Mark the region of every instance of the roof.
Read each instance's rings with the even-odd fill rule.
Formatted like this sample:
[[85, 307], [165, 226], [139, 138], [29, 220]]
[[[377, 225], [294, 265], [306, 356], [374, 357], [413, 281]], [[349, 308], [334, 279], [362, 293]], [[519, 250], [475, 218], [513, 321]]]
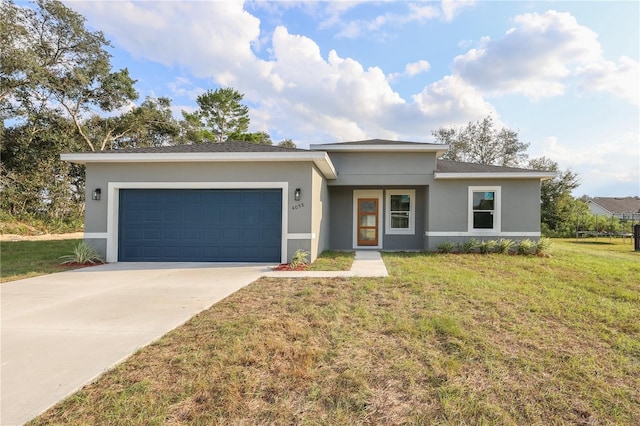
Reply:
[[63, 154], [60, 159], [80, 164], [95, 163], [159, 163], [182, 162], [313, 162], [327, 179], [337, 179], [335, 168], [326, 152], [313, 152], [308, 150], [257, 144], [243, 141], [233, 141], [231, 142], [182, 145], [123, 149]]
[[433, 152], [437, 155], [441, 155], [447, 151], [449, 146], [445, 144], [437, 144], [420, 142], [400, 141], [376, 139], [367, 140], [322, 144], [314, 144], [310, 145], [310, 150], [332, 152], [416, 152]]
[[557, 174], [553, 172], [511, 167], [462, 162], [447, 160], [437, 160], [437, 168], [434, 174], [435, 179], [451, 179], [474, 178], [533, 178], [545, 180], [554, 178]]
[[598, 205], [611, 213], [626, 213], [635, 212], [640, 213], [640, 197], [636, 196], [637, 197], [594, 197], [588, 201]]
[[308, 152], [307, 150], [269, 145], [253, 143], [245, 141], [228, 141], [221, 143], [198, 143], [151, 147], [115, 149], [111, 150], [86, 152], [91, 154], [112, 153], [202, 153], [225, 152]]

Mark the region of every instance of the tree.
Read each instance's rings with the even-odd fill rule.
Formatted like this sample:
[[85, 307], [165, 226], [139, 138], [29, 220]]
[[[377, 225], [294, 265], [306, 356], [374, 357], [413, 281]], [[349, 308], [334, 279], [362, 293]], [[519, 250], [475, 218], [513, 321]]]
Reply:
[[297, 148], [296, 144], [290, 139], [287, 138], [280, 141], [278, 144], [279, 147], [292, 148]]
[[498, 131], [494, 128], [493, 119], [489, 116], [480, 121], [470, 123], [464, 128], [440, 128], [432, 133], [437, 143], [449, 144], [449, 150], [442, 158], [450, 160], [505, 166], [519, 166], [529, 156], [525, 153], [530, 144], [519, 141], [518, 132], [505, 128]]
[[198, 96], [196, 101], [199, 107], [195, 113], [182, 112], [186, 123], [187, 133], [197, 142], [214, 142], [221, 143], [228, 139], [231, 134], [241, 135], [247, 132], [249, 125], [248, 107], [241, 104], [244, 95], [232, 88], [220, 88], [213, 91], [209, 90], [205, 93]]
[[34, 8], [16, 6], [11, 0], [2, 0], [0, 7], [0, 66], [0, 107], [4, 118], [11, 114], [19, 114], [25, 110], [20, 106], [34, 96], [40, 97], [47, 94], [38, 89], [60, 87], [67, 79], [87, 75], [89, 71], [108, 65], [110, 56], [105, 49], [109, 44], [100, 32], [91, 32], [85, 28], [83, 17], [69, 9], [57, 0], [37, 0]]
[[272, 145], [273, 143], [269, 134], [263, 131], [259, 132], [251, 133], [233, 133], [229, 135], [227, 140], [234, 141], [245, 141], [258, 144], [267, 145]]
[[544, 171], [551, 171], [557, 173], [556, 177], [542, 182], [541, 187], [541, 221], [543, 226], [543, 230], [556, 235], [566, 235], [567, 230], [572, 228], [571, 222], [576, 215], [584, 213], [586, 203], [583, 203], [573, 198], [571, 192], [579, 186], [579, 178], [577, 174], [569, 170], [564, 171], [560, 170], [557, 163], [545, 157], [535, 159], [531, 159], [528, 164], [528, 168]]

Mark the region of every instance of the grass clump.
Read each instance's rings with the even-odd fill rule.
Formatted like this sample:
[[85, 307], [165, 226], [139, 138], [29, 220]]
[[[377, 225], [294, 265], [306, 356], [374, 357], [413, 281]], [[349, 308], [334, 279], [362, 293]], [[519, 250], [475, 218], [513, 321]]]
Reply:
[[487, 254], [493, 252], [494, 248], [496, 247], [497, 243], [495, 240], [483, 240], [478, 244], [478, 248], [481, 254]]
[[465, 241], [461, 243], [458, 243], [457, 247], [459, 252], [462, 253], [466, 254], [470, 253], [474, 251], [478, 248], [479, 242], [475, 238], [471, 238], [471, 239]]
[[449, 241], [446, 241], [439, 243], [436, 247], [438, 253], [442, 253], [444, 254], [451, 253], [453, 252], [455, 248], [455, 244], [453, 242]]
[[313, 271], [349, 271], [354, 260], [355, 254], [353, 251], [342, 251], [326, 250], [319, 255], [313, 263], [309, 266], [308, 270]]
[[495, 249], [497, 253], [504, 254], [508, 254], [513, 246], [514, 244], [513, 240], [507, 239], [499, 239], [497, 243]]
[[81, 240], [74, 248], [72, 254], [60, 256], [61, 261], [62, 259], [62, 264], [78, 264], [82, 265], [87, 264], [95, 264], [103, 262], [101, 257], [96, 249], [85, 242]]
[[535, 244], [534, 252], [537, 254], [546, 254], [548, 251], [551, 245], [551, 241], [549, 238], [543, 237], [542, 236]]
[[526, 255], [531, 254], [534, 249], [535, 251], [536, 245], [532, 240], [528, 239], [522, 239], [524, 240], [519, 241], [516, 248], [518, 254], [522, 255]]

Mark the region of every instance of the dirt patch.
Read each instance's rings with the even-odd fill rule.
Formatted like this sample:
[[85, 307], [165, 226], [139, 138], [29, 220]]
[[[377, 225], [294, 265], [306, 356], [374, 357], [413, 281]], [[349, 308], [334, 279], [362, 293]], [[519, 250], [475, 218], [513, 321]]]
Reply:
[[0, 241], [28, 241], [51, 240], [78, 239], [82, 239], [84, 236], [84, 232], [73, 232], [75, 233], [53, 234], [29, 235], [5, 234], [0, 234]]

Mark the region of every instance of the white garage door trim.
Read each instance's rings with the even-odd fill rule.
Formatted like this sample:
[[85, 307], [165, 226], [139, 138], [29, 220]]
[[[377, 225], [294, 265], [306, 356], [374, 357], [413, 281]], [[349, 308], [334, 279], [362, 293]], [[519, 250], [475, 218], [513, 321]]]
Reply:
[[111, 263], [118, 262], [118, 230], [119, 208], [119, 190], [122, 189], [281, 189], [282, 194], [281, 255], [281, 263], [286, 263], [287, 259], [288, 219], [288, 182], [108, 182], [107, 216], [107, 238], [106, 261]]

